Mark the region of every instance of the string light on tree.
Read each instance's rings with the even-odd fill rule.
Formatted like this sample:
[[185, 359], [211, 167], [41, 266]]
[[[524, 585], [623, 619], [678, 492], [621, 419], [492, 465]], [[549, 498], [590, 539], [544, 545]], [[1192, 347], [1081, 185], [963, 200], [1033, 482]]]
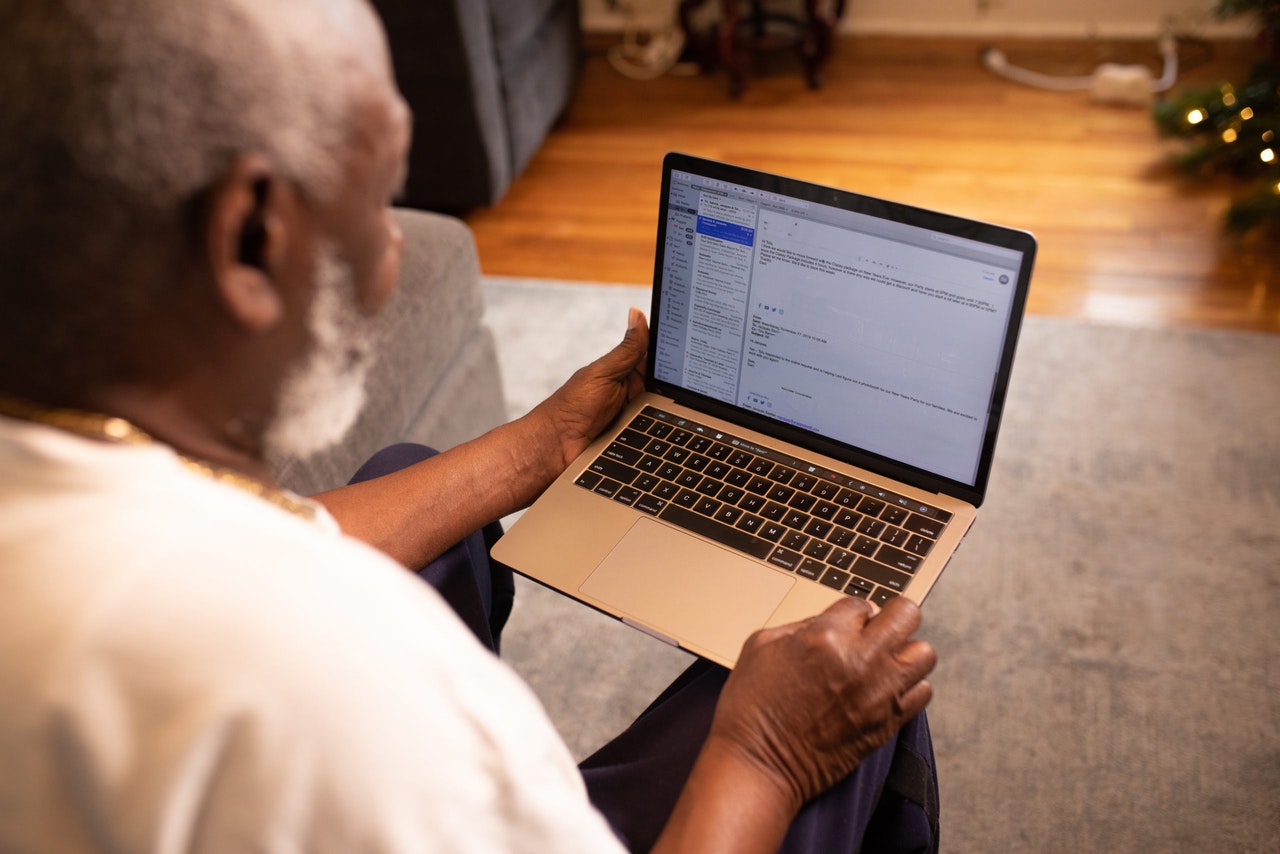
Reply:
[[1182, 139], [1186, 144], [1173, 160], [1191, 178], [1210, 179], [1221, 174], [1256, 182], [1253, 188], [1232, 203], [1226, 217], [1228, 228], [1244, 231], [1269, 223], [1280, 228], [1280, 152], [1275, 142], [1280, 126], [1280, 0], [1220, 0], [1217, 12], [1222, 18], [1255, 12], [1261, 19], [1260, 45], [1263, 55], [1248, 80], [1239, 84], [1227, 82], [1185, 93], [1156, 105], [1153, 117], [1161, 134]]

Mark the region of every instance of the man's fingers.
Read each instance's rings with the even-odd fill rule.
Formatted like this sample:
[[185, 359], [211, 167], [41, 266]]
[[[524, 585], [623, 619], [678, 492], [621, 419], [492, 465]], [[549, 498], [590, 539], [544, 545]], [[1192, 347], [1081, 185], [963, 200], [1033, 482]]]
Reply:
[[920, 627], [922, 619], [919, 607], [914, 602], [898, 596], [881, 607], [880, 611], [867, 625], [864, 632], [869, 642], [876, 643], [888, 643], [895, 646], [908, 638]]
[[898, 694], [894, 705], [902, 717], [903, 722], [920, 714], [932, 699], [932, 685], [926, 680], [921, 680]]
[[904, 669], [904, 673], [911, 678], [922, 679], [933, 670], [937, 662], [937, 654], [932, 645], [924, 641], [914, 640], [905, 644], [895, 656]]

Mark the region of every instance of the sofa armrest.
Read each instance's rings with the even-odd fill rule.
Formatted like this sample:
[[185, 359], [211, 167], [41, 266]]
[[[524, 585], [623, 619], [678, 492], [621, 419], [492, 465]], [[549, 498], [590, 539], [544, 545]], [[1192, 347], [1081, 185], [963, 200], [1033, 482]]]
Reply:
[[479, 263], [472, 235], [466, 224], [450, 216], [398, 208], [396, 216], [404, 232], [405, 244], [399, 287], [381, 315], [376, 361], [366, 384], [367, 400], [355, 425], [342, 443], [306, 460], [288, 460], [276, 468], [281, 484], [304, 495], [344, 484], [364, 460], [381, 447], [400, 441], [417, 441], [443, 450], [504, 422], [506, 414], [496, 351], [490, 331], [481, 323], [484, 309]]

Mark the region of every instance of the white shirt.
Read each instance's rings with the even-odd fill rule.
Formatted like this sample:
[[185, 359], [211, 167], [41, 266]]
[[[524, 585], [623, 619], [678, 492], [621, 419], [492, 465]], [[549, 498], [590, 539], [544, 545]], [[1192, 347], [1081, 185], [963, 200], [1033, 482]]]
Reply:
[[37, 425], [0, 417], [0, 851], [227, 851], [604, 852], [622, 850], [603, 819], [591, 806], [571, 757], [528, 687], [478, 643], [434, 591], [376, 550], [342, 535], [330, 516], [306, 522], [247, 493], [191, 473], [164, 446], [113, 446]]

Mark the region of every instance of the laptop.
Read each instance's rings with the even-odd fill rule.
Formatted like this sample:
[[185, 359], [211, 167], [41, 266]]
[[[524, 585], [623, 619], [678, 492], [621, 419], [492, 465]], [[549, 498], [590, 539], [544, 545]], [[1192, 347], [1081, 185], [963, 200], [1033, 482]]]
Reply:
[[663, 161], [645, 390], [520, 518], [494, 547], [493, 556], [523, 575], [667, 642], [731, 668], [752, 631], [813, 616], [841, 597], [856, 596], [882, 604], [899, 595], [922, 603], [973, 522], [985, 493], [1036, 249], [1030, 233], [673, 152]]

